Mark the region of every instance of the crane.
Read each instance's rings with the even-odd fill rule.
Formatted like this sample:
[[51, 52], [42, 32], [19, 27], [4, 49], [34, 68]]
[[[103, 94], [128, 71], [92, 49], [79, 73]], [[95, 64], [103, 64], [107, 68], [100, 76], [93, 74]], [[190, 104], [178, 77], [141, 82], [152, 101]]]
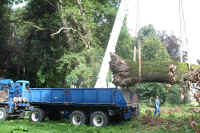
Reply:
[[[110, 53], [115, 53], [115, 50], [118, 38], [123, 24], [124, 19], [127, 13], [127, 8], [130, 1], [131, 0], [121, 0], [120, 6], [118, 10], [118, 11], [114, 24], [110, 37], [105, 53], [102, 64], [101, 65], [100, 71], [98, 75], [96, 85], [95, 83], [95, 88], [105, 88], [107, 87], [106, 82], [107, 72], [108, 74], [109, 68], [109, 63], [111, 59], [110, 57]], [[179, 0], [179, 8], [180, 26], [180, 37], [182, 41], [182, 42], [180, 45], [180, 57], [181, 63], [183, 60], [183, 52], [184, 50], [187, 51], [187, 53], [190, 53], [188, 46], [188, 41], [186, 31], [186, 27], [184, 15], [184, 11], [182, 3], [182, 0]], [[139, 71], [139, 75], [137, 76], [141, 77], [141, 46], [140, 41], [138, 41], [139, 47]], [[138, 15], [136, 19], [137, 20], [136, 25], [136, 31], [135, 33], [137, 38], [137, 27], [139, 27], [139, 0], [137, 0], [137, 9]], [[133, 61], [136, 61], [136, 57], [137, 56], [133, 55]], [[133, 53], [135, 54], [136, 49], [134, 46], [134, 51]], [[184, 44], [186, 48], [184, 49], [184, 45], [183, 47]], [[184, 35], [184, 40], [183, 37], [183, 33]]]
[[109, 63], [111, 59], [110, 54], [111, 53], [115, 53], [115, 50], [121, 29], [123, 25], [123, 20], [124, 22], [125, 17], [127, 14], [127, 10], [128, 4], [130, 0], [121, 0], [120, 4], [114, 24], [110, 37], [105, 53], [102, 64], [101, 65], [100, 71], [98, 75], [96, 85], [95, 83], [95, 88], [107, 88], [106, 81], [107, 74], [109, 70]]
[[187, 33], [186, 28], [186, 23], [184, 13], [183, 0], [179, 0], [179, 13], [180, 29], [179, 28], [180, 32], [180, 41], [181, 39], [180, 48], [180, 61], [183, 62], [184, 62], [183, 57], [184, 56], [183, 54], [184, 50], [188, 55], [188, 59], [187, 63], [191, 64], [190, 63], [190, 51], [188, 43]]

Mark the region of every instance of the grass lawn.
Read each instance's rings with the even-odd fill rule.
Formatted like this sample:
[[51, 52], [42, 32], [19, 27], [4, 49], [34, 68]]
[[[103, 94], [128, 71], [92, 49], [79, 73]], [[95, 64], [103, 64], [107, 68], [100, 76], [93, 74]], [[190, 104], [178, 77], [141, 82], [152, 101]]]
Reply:
[[47, 121], [40, 123], [35, 123], [29, 122], [29, 120], [28, 119], [22, 120], [15, 120], [1, 121], [0, 124], [0, 133], [194, 133], [194, 131], [190, 126], [191, 121], [195, 120], [195, 121], [199, 122], [198, 120], [199, 116], [196, 114], [190, 113], [188, 110], [189, 106], [167, 106], [161, 107], [161, 114], [162, 112], [161, 118], [152, 118], [151, 116], [153, 109], [144, 105], [142, 105], [141, 113], [139, 117], [136, 119], [130, 121], [126, 121], [113, 124], [111, 124], [108, 126], [104, 128], [96, 128], [88, 125], [86, 126], [74, 126], [72, 125], [68, 122], [61, 121], [57, 122], [53, 121]]

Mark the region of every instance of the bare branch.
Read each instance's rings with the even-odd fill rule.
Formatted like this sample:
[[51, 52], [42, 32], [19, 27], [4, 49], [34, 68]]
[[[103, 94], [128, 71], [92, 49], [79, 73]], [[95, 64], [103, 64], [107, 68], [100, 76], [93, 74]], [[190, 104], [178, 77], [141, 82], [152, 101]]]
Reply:
[[48, 29], [44, 28], [38, 26], [32, 22], [26, 21], [23, 22], [26, 24], [28, 24], [33, 27], [37, 29], [38, 30], [46, 30]]
[[55, 5], [48, 0], [46, 0], [50, 5], [56, 9], [57, 9]]
[[80, 14], [83, 15], [84, 15], [83, 8], [82, 8], [80, 0], [76, 0], [76, 2], [78, 5], [80, 10]]
[[56, 32], [49, 35], [52, 37], [53, 37], [58, 34], [64, 30], [71, 30], [76, 31], [76, 30], [72, 28], [67, 28], [63, 27], [61, 28]]

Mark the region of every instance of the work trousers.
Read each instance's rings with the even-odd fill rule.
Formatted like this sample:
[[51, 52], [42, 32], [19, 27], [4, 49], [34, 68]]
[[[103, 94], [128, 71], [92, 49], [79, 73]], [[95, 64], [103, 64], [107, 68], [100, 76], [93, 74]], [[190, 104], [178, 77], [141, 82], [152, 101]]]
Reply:
[[155, 108], [154, 116], [158, 113], [160, 116], [160, 108]]

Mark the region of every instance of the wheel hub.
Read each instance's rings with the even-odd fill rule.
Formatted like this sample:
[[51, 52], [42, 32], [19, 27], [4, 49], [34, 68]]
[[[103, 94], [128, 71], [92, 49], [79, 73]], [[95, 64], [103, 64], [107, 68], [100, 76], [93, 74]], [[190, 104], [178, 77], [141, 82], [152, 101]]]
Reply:
[[34, 112], [34, 114], [33, 112], [31, 117], [34, 122], [40, 121], [39, 120], [39, 113], [38, 112]]
[[74, 115], [72, 119], [74, 125], [80, 125], [81, 123], [81, 116], [77, 114], [78, 115]]
[[4, 115], [4, 113], [1, 109], [0, 111], [0, 119], [3, 119]]
[[93, 120], [93, 123], [96, 125], [94, 126], [100, 127], [98, 126], [103, 126], [104, 122], [103, 117], [100, 115], [96, 115]]

